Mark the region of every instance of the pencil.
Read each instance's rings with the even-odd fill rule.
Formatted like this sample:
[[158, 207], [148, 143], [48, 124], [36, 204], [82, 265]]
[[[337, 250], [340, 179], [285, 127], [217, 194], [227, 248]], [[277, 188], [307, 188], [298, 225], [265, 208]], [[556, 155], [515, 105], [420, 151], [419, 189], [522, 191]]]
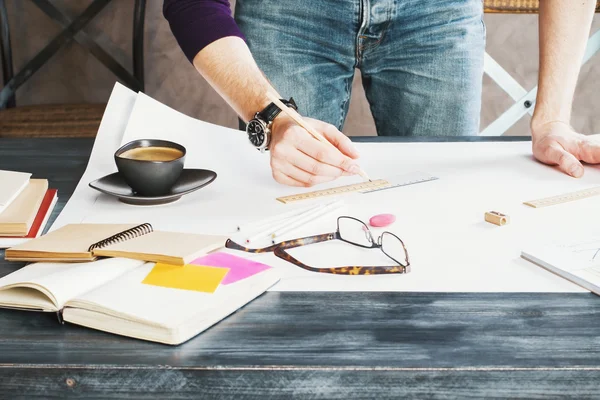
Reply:
[[247, 230], [251, 228], [254, 229], [262, 227], [269, 224], [273, 224], [276, 222], [298, 215], [314, 208], [318, 205], [314, 205], [304, 207], [279, 214], [273, 216], [265, 219], [263, 219], [245, 224], [241, 224], [237, 226], [237, 231]]
[[284, 234], [288, 233], [293, 230], [317, 219], [318, 218], [338, 209], [344, 204], [339, 200], [318, 209], [310, 212], [300, 218], [293, 221], [289, 224], [275, 231], [271, 234], [272, 242], [275, 245], [275, 239], [279, 237]]
[[[270, 92], [265, 93], [269, 99], [274, 103], [285, 113], [292, 118], [295, 122], [306, 130], [317, 139], [322, 142], [327, 144], [333, 146], [329, 141], [311, 126], [303, 120], [301, 116], [294, 110], [288, 107], [283, 103], [279, 99], [279, 98]], [[359, 175], [365, 179], [371, 181], [367, 174], [359, 166]]]
[[316, 211], [325, 207], [325, 204], [319, 204], [289, 218], [274, 222], [276, 224], [270, 224], [265, 228], [257, 233], [254, 234], [247, 238], [245, 242], [250, 243], [260, 238], [264, 238], [271, 237], [271, 233], [278, 229], [281, 229], [298, 220], [304, 219], [305, 215], [312, 215]]

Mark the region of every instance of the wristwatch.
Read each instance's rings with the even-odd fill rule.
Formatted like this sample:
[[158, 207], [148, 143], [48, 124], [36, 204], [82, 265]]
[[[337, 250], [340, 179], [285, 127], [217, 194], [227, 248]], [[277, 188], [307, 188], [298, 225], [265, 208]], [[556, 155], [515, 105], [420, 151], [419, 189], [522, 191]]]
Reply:
[[[271, 135], [271, 126], [273, 121], [282, 110], [274, 103], [271, 103], [261, 111], [256, 113], [253, 119], [251, 119], [247, 125], [246, 130], [250, 143], [260, 151], [263, 152], [267, 151], [269, 147]], [[297, 111], [297, 106], [292, 97], [290, 100], [280, 99], [282, 103], [291, 108]]]

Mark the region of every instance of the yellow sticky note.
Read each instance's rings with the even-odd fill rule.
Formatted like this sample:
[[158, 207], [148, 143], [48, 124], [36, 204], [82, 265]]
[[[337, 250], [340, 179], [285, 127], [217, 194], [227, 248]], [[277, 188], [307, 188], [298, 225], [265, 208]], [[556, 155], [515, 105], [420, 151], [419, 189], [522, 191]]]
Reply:
[[192, 265], [188, 264], [183, 266], [171, 265], [157, 262], [151, 271], [141, 283], [170, 288], [213, 293], [217, 288], [228, 272], [230, 268], [224, 268], [201, 266]]

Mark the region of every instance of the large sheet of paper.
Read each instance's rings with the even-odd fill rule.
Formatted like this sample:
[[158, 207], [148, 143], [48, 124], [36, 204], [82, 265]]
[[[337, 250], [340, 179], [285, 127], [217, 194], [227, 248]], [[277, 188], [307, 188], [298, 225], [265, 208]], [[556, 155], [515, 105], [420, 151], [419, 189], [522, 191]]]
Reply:
[[136, 99], [136, 94], [121, 84], [116, 83], [108, 102], [97, 134], [87, 167], [74, 192], [67, 204], [49, 229], [51, 231], [70, 223], [81, 223], [98, 197], [99, 193], [88, 186], [90, 182], [111, 172], [117, 172], [113, 157], [114, 151], [118, 148]]
[[[537, 241], [545, 242], [563, 231], [594, 232], [597, 225], [594, 217], [600, 212], [600, 197], [539, 209], [523, 205], [524, 201], [594, 186], [600, 183], [600, 170], [587, 166], [584, 178], [574, 179], [533, 160], [529, 142], [454, 143], [357, 143], [362, 166], [372, 178], [385, 178], [421, 170], [438, 177], [435, 181], [373, 193], [346, 196], [343, 208], [293, 232], [286, 239], [335, 231], [337, 216], [348, 215], [367, 221], [373, 214], [394, 213], [397, 219], [388, 229], [404, 241], [409, 252], [412, 271], [407, 275], [345, 276], [321, 274], [304, 270], [269, 254], [256, 255], [227, 250], [232, 253], [274, 266], [281, 272], [282, 280], [270, 290], [381, 291], [502, 292], [577, 292], [583, 289], [536, 266], [520, 257], [523, 245]], [[244, 238], [234, 232], [238, 224], [262, 218], [300, 206], [280, 203], [274, 198], [303, 191], [276, 183], [271, 176], [268, 153], [262, 154], [251, 147], [244, 132], [213, 125], [182, 114], [141, 93], [135, 95], [117, 86], [107, 109], [86, 174], [57, 222], [150, 222], [158, 229], [231, 235], [236, 241]], [[186, 168], [204, 168], [214, 170], [219, 175], [213, 183], [171, 204], [153, 207], [142, 207], [123, 204], [113, 197], [97, 193], [87, 186], [89, 181], [116, 171], [111, 154], [121, 145], [136, 138], [162, 138], [183, 144], [188, 150]], [[365, 250], [337, 240], [294, 249], [291, 253], [306, 264], [318, 267], [364, 264], [368, 265], [387, 264], [390, 260], [378, 250]], [[510, 224], [500, 227], [484, 222], [484, 212], [494, 210], [511, 216]], [[318, 188], [361, 182], [360, 177], [346, 177]], [[373, 228], [374, 236], [381, 234], [382, 230]], [[124, 118], [128, 124], [122, 130]]]

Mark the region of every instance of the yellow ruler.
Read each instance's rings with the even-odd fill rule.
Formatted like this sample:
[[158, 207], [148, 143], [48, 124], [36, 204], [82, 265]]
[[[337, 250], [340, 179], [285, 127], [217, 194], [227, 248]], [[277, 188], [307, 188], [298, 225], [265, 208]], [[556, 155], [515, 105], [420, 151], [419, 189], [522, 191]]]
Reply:
[[600, 194], [600, 186], [573, 192], [540, 199], [527, 201], [523, 204], [536, 208], [539, 208], [574, 201], [595, 196]]
[[361, 183], [342, 186], [304, 193], [287, 196], [279, 197], [276, 199], [283, 203], [287, 203], [318, 198], [323, 197], [343, 194], [355, 192], [359, 192], [363, 190], [384, 188], [390, 184], [384, 180], [375, 180]]
[[439, 179], [438, 178], [427, 174], [418, 172], [399, 176], [389, 181], [382, 179], [336, 187], [287, 196], [279, 197], [276, 199], [283, 203], [290, 203], [299, 201], [316, 199], [323, 197], [347, 194], [357, 192], [365, 194], [398, 187]]

